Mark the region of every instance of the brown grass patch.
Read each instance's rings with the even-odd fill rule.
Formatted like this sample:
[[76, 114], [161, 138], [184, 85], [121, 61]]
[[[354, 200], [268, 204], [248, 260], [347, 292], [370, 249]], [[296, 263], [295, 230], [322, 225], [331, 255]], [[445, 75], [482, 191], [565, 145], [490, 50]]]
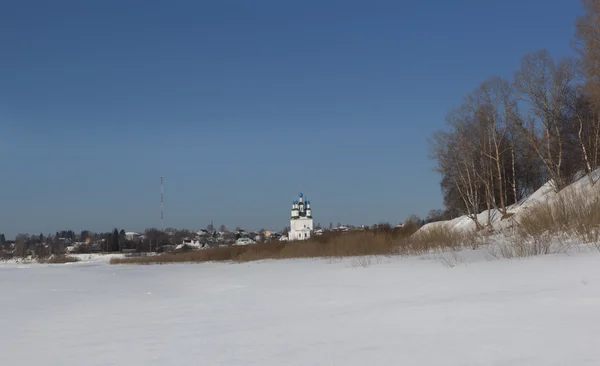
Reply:
[[406, 246], [402, 249], [410, 253], [422, 254], [434, 250], [460, 249], [465, 248], [478, 249], [482, 243], [484, 238], [484, 234], [480, 232], [470, 231], [462, 231], [454, 230], [442, 224], [441, 224], [419, 231], [407, 240]]
[[272, 259], [315, 258], [363, 256], [368, 255], [388, 255], [396, 253], [399, 239], [392, 234], [386, 233], [364, 232], [329, 235], [325, 238], [316, 237], [310, 240], [286, 243], [277, 241], [241, 246], [218, 247], [201, 250], [178, 253], [167, 253], [155, 256], [120, 258], [112, 258], [110, 264], [151, 264], [197, 262], [243, 262]]
[[493, 247], [490, 249], [493, 257], [498, 258], [504, 258], [508, 259], [515, 258], [522, 258], [549, 254], [561, 251], [564, 247], [560, 243], [555, 240], [557, 238], [547, 233], [535, 237], [527, 238], [519, 236], [508, 237], [506, 242], [500, 243], [497, 247]]
[[594, 187], [585, 187], [579, 190], [574, 187], [569, 187], [560, 192], [550, 200], [545, 202], [537, 202], [519, 213], [512, 234], [506, 237], [506, 241], [491, 249], [491, 255], [495, 258], [518, 258], [565, 252], [569, 250], [572, 241], [586, 243], [595, 247], [600, 251], [600, 205], [599, 186]]
[[386, 255], [397, 254], [400, 240], [415, 232], [417, 227], [410, 226], [401, 229], [393, 230], [371, 230], [342, 233], [329, 233], [319, 236], [315, 236], [309, 240], [294, 242], [284, 242], [274, 241], [244, 246], [233, 246], [212, 248], [181, 253], [167, 253], [155, 256], [123, 258], [111, 258], [111, 264], [150, 264], [196, 262], [244, 262], [269, 259], [316, 258], [327, 258], [376, 255]]
[[556, 198], [549, 202], [537, 203], [518, 216], [517, 235], [523, 243], [519, 242], [515, 245], [527, 245], [540, 246], [539, 250], [528, 250], [533, 255], [551, 252], [550, 247], [565, 235], [596, 247], [600, 250], [600, 199], [598, 187], [594, 187], [578, 191], [570, 189], [561, 192]]
[[211, 248], [202, 250], [177, 253], [167, 253], [155, 256], [116, 258], [111, 259], [110, 264], [151, 264], [213, 262], [245, 262], [272, 259], [322, 258], [358, 257], [363, 258], [357, 261], [362, 266], [367, 266], [371, 260], [363, 259], [375, 256], [408, 255], [418, 254], [430, 250], [476, 246], [475, 235], [457, 233], [445, 227], [430, 229], [410, 237], [417, 229], [416, 227], [406, 227], [399, 230], [370, 230], [345, 233], [330, 233], [320, 236], [316, 236], [308, 240], [288, 243], [275, 241], [244, 246], [235, 246]]

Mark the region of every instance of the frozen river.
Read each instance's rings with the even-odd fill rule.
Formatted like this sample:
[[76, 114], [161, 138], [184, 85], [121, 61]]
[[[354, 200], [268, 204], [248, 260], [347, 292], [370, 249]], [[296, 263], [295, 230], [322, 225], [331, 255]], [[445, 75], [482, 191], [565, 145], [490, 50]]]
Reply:
[[0, 290], [2, 294], [0, 317], [0, 353], [3, 365], [74, 365], [494, 365], [600, 365], [600, 253], [581, 253], [572, 255], [555, 255], [516, 261], [474, 261], [448, 268], [439, 261], [420, 258], [372, 260], [367, 267], [353, 265], [352, 258], [334, 262], [323, 260], [275, 261], [258, 263], [144, 266], [112, 266], [102, 261], [64, 265], [0, 265]]

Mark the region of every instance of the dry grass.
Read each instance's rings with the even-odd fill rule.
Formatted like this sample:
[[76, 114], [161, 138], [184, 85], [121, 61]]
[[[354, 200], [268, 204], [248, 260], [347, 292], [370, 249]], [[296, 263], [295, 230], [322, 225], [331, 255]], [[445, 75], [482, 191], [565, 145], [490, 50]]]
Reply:
[[[399, 230], [393, 230], [388, 226], [382, 225], [378, 229], [340, 234], [331, 233], [314, 237], [307, 241], [286, 243], [282, 242], [270, 242], [244, 246], [231, 246], [179, 253], [168, 253], [155, 256], [122, 258], [111, 258], [111, 264], [151, 264], [197, 262], [244, 262], [271, 259], [316, 258], [328, 258], [332, 260], [345, 257], [353, 257], [354, 267], [368, 267], [375, 256], [405, 255], [426, 255], [430, 253], [444, 253], [443, 262], [451, 268], [463, 260], [454, 252], [464, 248], [477, 249], [490, 241], [487, 232], [459, 232], [441, 224], [417, 231], [417, 227], [410, 224]], [[528, 257], [566, 251], [569, 247], [568, 242], [572, 239], [589, 244], [600, 250], [600, 183], [596, 187], [575, 192], [571, 187], [564, 190], [550, 202], [535, 204], [513, 217], [508, 216], [503, 218], [515, 221], [512, 231], [502, 243], [490, 247], [490, 255], [495, 258]]]
[[167, 253], [155, 256], [118, 258], [111, 259], [110, 264], [152, 264], [206, 262], [245, 262], [272, 259], [320, 258], [333, 259], [347, 257], [354, 257], [357, 266], [365, 267], [371, 264], [371, 258], [375, 256], [412, 255], [434, 250], [468, 247], [476, 247], [478, 242], [473, 235], [456, 233], [445, 227], [424, 231], [411, 236], [417, 229], [416, 227], [406, 227], [400, 230], [362, 231], [339, 234], [332, 233], [321, 236], [317, 236], [306, 241], [294, 242], [271, 242], [242, 246], [219, 247], [180, 253]]
[[483, 244], [484, 238], [484, 234], [473, 231], [459, 231], [451, 229], [444, 225], [440, 224], [418, 232], [407, 240], [405, 247], [401, 248], [408, 254], [423, 254], [433, 250], [443, 251], [449, 249], [455, 250], [464, 248], [477, 249]]
[[449, 251], [441, 254], [441, 261], [443, 265], [449, 268], [452, 268], [458, 265], [464, 264], [465, 262], [464, 258], [463, 258], [455, 251]]
[[598, 187], [594, 187], [579, 191], [570, 190], [561, 192], [555, 199], [549, 202], [537, 203], [521, 214], [519, 219], [516, 233], [518, 238], [514, 246], [527, 246], [523, 251], [531, 255], [547, 254], [558, 249], [564, 250], [564, 242], [560, 239], [566, 236], [594, 246], [600, 250], [600, 199]]
[[361, 267], [365, 268], [370, 266], [372, 264], [372, 260], [370, 256], [362, 256], [360, 257], [354, 257], [352, 261], [352, 267], [354, 268]]
[[554, 237], [548, 234], [543, 234], [536, 237], [526, 238], [518, 236], [513, 236], [509, 238], [504, 242], [495, 247], [490, 247], [490, 254], [496, 258], [504, 258], [508, 259], [515, 258], [521, 258], [561, 252], [563, 247], [556, 241]]
[[357, 232], [330, 236], [323, 238], [317, 238], [300, 242], [271, 242], [242, 246], [235, 246], [211, 248], [203, 250], [178, 253], [168, 253], [156, 256], [121, 258], [111, 258], [111, 264], [150, 264], [196, 262], [244, 262], [271, 259], [346, 257], [377, 255], [390, 255], [397, 252], [399, 238], [391, 233]]
[[586, 243], [600, 250], [600, 205], [599, 186], [591, 188], [587, 187], [580, 190], [570, 187], [564, 190], [547, 202], [538, 202], [525, 209], [518, 215], [514, 229], [511, 233], [507, 233], [506, 240], [490, 248], [490, 255], [495, 258], [518, 258], [565, 252], [569, 251], [572, 241]]
[[[464, 232], [453, 230], [443, 224], [439, 224], [417, 231], [417, 227], [409, 226], [399, 230], [384, 229], [337, 234], [331, 233], [300, 242], [272, 242], [243, 246], [222, 247], [181, 253], [169, 253], [156, 256], [125, 258], [113, 258], [111, 264], [150, 264], [196, 262], [243, 262], [272, 259], [315, 258], [328, 258], [332, 260], [337, 258], [352, 257], [355, 266], [365, 267], [370, 265], [370, 258], [377, 256], [406, 255], [426, 255], [430, 253], [443, 253], [446, 266], [452, 267], [461, 262], [461, 258], [451, 253], [466, 248], [474, 250], [491, 241], [488, 232]], [[591, 244], [600, 250], [600, 199], [598, 187], [582, 192], [564, 191], [549, 203], [538, 203], [528, 208], [512, 218], [516, 223], [507, 239], [496, 245], [490, 247], [490, 255], [495, 258], [528, 257], [566, 251], [569, 247], [569, 238]]]
[[111, 258], [110, 263], [113, 264], [153, 264], [174, 263], [197, 262], [208, 262], [215, 261], [217, 262], [232, 261], [243, 253], [246, 247], [240, 246], [232, 246], [230, 247], [217, 247], [203, 250], [193, 251], [188, 251], [176, 253], [166, 253], [154, 256], [124, 257], [126, 258]]
[[58, 256], [43, 257], [37, 258], [38, 263], [53, 264], [59, 264], [70, 263], [79, 262], [79, 258], [71, 256], [65, 255], [56, 255]]
[[399, 243], [401, 239], [387, 233], [363, 232], [352, 233], [333, 236], [327, 240], [322, 242], [316, 241], [293, 243], [284, 246], [282, 250], [279, 254], [279, 258], [305, 258], [328, 257], [346, 257], [376, 255], [388, 255], [395, 254]]

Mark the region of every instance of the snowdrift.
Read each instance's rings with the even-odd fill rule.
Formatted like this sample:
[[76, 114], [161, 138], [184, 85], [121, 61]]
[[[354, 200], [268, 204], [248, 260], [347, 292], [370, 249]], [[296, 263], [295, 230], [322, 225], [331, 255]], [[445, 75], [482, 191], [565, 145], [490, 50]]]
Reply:
[[[595, 182], [600, 179], [600, 169], [598, 169], [588, 175], [579, 174], [573, 182], [558, 193], [554, 192], [553, 182], [549, 181], [532, 194], [523, 199], [519, 202], [507, 207], [508, 212], [513, 215], [511, 217], [503, 220], [501, 212], [495, 209], [490, 210], [491, 221], [493, 229], [499, 231], [512, 227], [517, 222], [522, 215], [527, 214], [528, 209], [539, 203], [549, 203], [561, 196], [575, 193], [596, 197], [600, 192], [599, 188], [600, 184], [590, 185], [590, 178]], [[420, 228], [416, 233], [431, 229], [434, 227], [445, 226], [449, 229], [463, 231], [472, 231], [476, 229], [475, 222], [466, 215], [465, 215], [449, 220], [429, 223]], [[488, 210], [485, 210], [477, 215], [477, 220], [483, 225], [487, 225], [488, 215]]]

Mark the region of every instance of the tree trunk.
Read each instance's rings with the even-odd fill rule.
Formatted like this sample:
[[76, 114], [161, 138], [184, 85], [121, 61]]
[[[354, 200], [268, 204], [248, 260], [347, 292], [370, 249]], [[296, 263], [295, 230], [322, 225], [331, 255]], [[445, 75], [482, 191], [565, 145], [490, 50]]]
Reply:
[[594, 142], [594, 169], [598, 168], [598, 144], [600, 141], [600, 119], [596, 119], [595, 137]]
[[515, 203], [519, 202], [517, 191], [516, 178], [515, 157], [515, 153], [514, 148], [515, 147], [511, 148], [512, 168], [512, 184], [513, 192]]
[[583, 135], [583, 122], [581, 118], [582, 117], [578, 117], [579, 121], [579, 125], [578, 136], [581, 148], [582, 148], [582, 153], [586, 167], [586, 172], [591, 186], [594, 186], [595, 182], [591, 174], [592, 170], [589, 160], [586, 147], [585, 146]]
[[500, 211], [502, 214], [503, 219], [507, 214], [505, 196], [504, 198], [505, 191], [504, 193], [503, 179], [504, 179], [502, 166], [501, 165], [500, 152], [497, 142], [495, 147], [496, 157], [497, 178], [498, 185], [500, 192]]
[[558, 160], [556, 164], [556, 170], [557, 180], [558, 180], [557, 184], [560, 189], [564, 188], [566, 182], [565, 181], [561, 169], [562, 169], [563, 153], [563, 142], [558, 121], [554, 121], [556, 136], [558, 144]]

